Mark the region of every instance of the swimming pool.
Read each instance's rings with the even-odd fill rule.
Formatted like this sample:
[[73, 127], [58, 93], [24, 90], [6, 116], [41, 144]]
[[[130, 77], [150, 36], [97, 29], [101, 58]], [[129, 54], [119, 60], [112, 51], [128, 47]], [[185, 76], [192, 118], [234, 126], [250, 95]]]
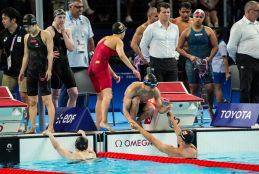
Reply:
[[[72, 160], [64, 160], [64, 159], [52, 161], [44, 161], [24, 162], [17, 164], [0, 164], [0, 168], [6, 167], [10, 168], [30, 170], [41, 171], [57, 172], [70, 173], [105, 173], [109, 174], [116, 173], [157, 173], [161, 174], [172, 173], [180, 174], [187, 173], [191, 174], [220, 173], [231, 173], [229, 174], [238, 173], [255, 173], [257, 172], [238, 170], [233, 169], [221, 168], [203, 167], [192, 164], [174, 164], [162, 163], [147, 161], [135, 161], [119, 159], [104, 158], [100, 158], [93, 161], [88, 161], [88, 163], [75, 163], [71, 164]], [[226, 162], [233, 162], [247, 164], [255, 164], [259, 165], [259, 153], [238, 153], [213, 153], [199, 154], [198, 159], [204, 160], [208, 160]]]

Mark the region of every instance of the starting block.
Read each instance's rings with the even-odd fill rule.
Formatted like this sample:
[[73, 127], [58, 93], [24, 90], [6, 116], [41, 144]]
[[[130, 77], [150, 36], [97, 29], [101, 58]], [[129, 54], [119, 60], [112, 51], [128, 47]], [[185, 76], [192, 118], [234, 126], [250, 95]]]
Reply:
[[[164, 107], [168, 106], [169, 104], [173, 104], [174, 108], [172, 110], [175, 116], [176, 123], [182, 128], [201, 127], [203, 123], [203, 108], [200, 103], [204, 100], [200, 98], [192, 95], [188, 93], [182, 82], [159, 82], [157, 87], [159, 90], [161, 94], [161, 100]], [[170, 130], [173, 128], [171, 123], [169, 119], [167, 118], [167, 114], [160, 114], [156, 109], [156, 111], [153, 116], [152, 116], [148, 118], [144, 121], [143, 128], [146, 130]], [[200, 125], [194, 126], [193, 125], [194, 120], [196, 116], [201, 117], [201, 121]], [[197, 113], [199, 109], [201, 110], [201, 114], [197, 114]]]
[[18, 134], [18, 132], [19, 126], [21, 122], [25, 122], [26, 124], [26, 120], [22, 120], [23, 114], [26, 106], [28, 105], [14, 99], [11, 93], [8, 88], [9, 87], [2, 87], [4, 86], [0, 87], [0, 134]]

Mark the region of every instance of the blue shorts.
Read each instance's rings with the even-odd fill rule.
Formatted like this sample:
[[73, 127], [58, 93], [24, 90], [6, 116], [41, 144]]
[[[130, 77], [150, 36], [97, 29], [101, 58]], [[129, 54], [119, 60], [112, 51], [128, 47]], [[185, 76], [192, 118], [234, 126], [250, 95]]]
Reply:
[[[189, 83], [190, 84], [199, 84], [199, 75], [198, 73], [194, 71], [194, 64], [190, 61], [192, 60], [188, 59], [186, 61], [185, 68], [187, 75]], [[209, 74], [205, 75], [201, 77], [204, 84], [207, 84], [214, 83], [213, 78], [213, 74], [211, 62], [209, 64]]]
[[223, 73], [219, 72], [221, 73], [215, 72], [213, 72], [214, 79], [214, 83], [225, 83], [226, 81], [226, 75], [225, 77], [226, 73]]
[[[143, 112], [144, 112], [143, 109], [147, 103], [140, 103], [139, 105], [139, 109], [137, 115], [137, 117], [140, 117]], [[123, 112], [123, 102], [120, 109], [120, 110], [123, 115], [124, 115]], [[128, 110], [128, 111], [130, 115], [130, 107]]]

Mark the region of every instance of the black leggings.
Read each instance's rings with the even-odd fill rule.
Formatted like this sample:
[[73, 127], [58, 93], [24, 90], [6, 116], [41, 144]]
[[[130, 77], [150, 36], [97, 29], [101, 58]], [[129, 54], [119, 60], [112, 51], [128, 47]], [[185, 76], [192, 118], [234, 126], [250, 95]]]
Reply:
[[68, 90], [69, 89], [73, 87], [76, 87], [76, 84], [74, 76], [72, 71], [69, 65], [62, 65], [58, 59], [57, 58], [54, 62], [52, 71], [51, 84], [51, 88], [54, 89], [61, 89], [61, 79]]

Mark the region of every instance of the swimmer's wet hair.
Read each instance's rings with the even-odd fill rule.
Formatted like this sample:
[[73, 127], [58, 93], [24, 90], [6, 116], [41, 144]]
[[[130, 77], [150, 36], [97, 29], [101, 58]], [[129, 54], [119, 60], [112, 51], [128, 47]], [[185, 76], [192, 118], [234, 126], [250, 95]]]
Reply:
[[160, 13], [161, 9], [162, 6], [164, 8], [167, 9], [169, 8], [170, 10], [171, 6], [170, 4], [165, 2], [162, 2], [158, 4], [157, 7], [157, 12]]
[[88, 139], [86, 137], [82, 136], [81, 136], [77, 138], [75, 144], [76, 148], [81, 151], [83, 151], [87, 149], [88, 147]]
[[192, 9], [191, 4], [192, 3], [187, 2], [183, 2], [179, 4], [179, 10], [183, 9], [181, 8]]

